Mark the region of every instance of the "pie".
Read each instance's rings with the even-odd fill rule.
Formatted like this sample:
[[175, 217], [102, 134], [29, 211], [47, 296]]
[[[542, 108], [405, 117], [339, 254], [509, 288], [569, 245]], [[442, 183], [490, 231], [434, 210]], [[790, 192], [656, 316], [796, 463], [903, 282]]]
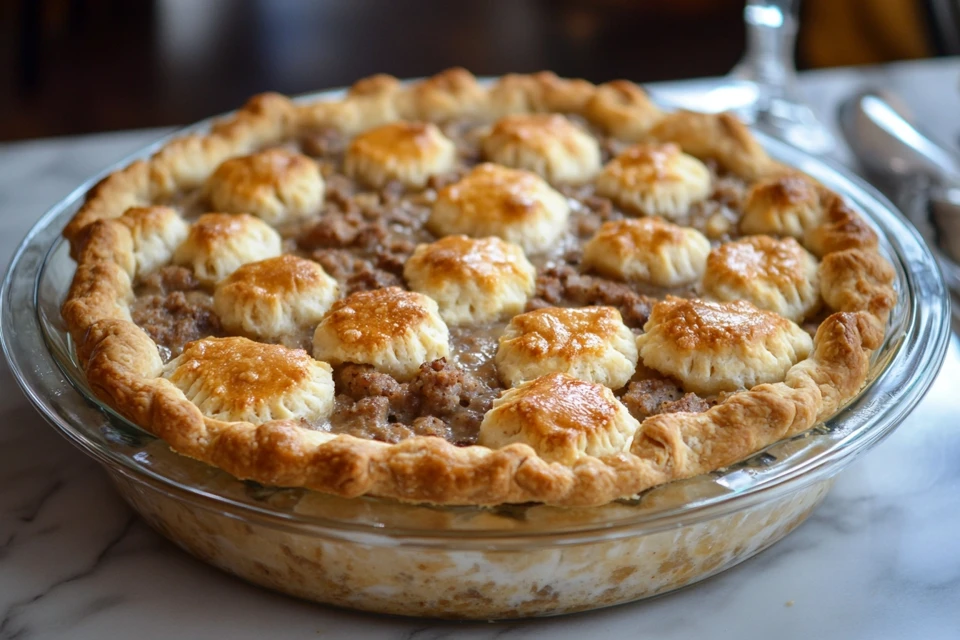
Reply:
[[62, 311], [90, 387], [105, 403], [182, 454], [266, 485], [307, 488], [347, 497], [371, 495], [424, 503], [488, 505], [531, 502], [559, 505], [597, 505], [638, 495], [649, 487], [723, 468], [833, 415], [865, 385], [872, 351], [880, 346], [896, 299], [893, 268], [879, 252], [877, 234], [846, 202], [811, 178], [772, 160], [734, 115], [660, 111], [636, 85], [621, 80], [598, 86], [545, 73], [506, 76], [487, 85], [459, 68], [413, 84], [380, 75], [359, 81], [338, 101], [295, 102], [276, 94], [261, 95], [202, 134], [187, 135], [102, 180], [64, 231], [78, 268]]

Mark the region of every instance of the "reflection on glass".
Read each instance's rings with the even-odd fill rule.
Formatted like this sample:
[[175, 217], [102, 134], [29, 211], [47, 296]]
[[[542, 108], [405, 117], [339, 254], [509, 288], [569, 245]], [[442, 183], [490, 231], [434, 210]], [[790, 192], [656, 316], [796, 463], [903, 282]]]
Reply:
[[748, 122], [808, 152], [825, 153], [834, 147], [833, 137], [802, 99], [797, 88], [793, 54], [797, 31], [800, 0], [747, 0], [744, 13], [747, 31], [747, 49], [744, 57], [731, 73], [732, 77], [753, 89], [751, 99], [737, 107], [738, 113]]

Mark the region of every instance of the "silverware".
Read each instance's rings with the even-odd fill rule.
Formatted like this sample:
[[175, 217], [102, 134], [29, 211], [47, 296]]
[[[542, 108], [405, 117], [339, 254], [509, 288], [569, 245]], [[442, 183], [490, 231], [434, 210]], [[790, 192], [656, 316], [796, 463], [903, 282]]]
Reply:
[[856, 94], [841, 105], [838, 113], [840, 126], [848, 144], [866, 170], [892, 183], [904, 211], [937, 254], [949, 287], [960, 293], [960, 156], [936, 143], [911, 122], [904, 109], [896, 107], [897, 99], [881, 92], [868, 90]]

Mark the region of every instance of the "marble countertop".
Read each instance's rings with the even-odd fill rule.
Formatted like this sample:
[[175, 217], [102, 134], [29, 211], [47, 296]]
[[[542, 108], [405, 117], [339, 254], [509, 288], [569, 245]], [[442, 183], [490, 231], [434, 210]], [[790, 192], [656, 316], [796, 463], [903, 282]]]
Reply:
[[[789, 537], [756, 557], [706, 582], [655, 600], [561, 618], [501, 623], [447, 623], [361, 614], [297, 601], [240, 582], [191, 558], [148, 528], [116, 495], [99, 467], [48, 427], [20, 393], [4, 362], [0, 363], [0, 639], [213, 638], [311, 637], [458, 638], [528, 637], [649, 637], [661, 640], [704, 637], [715, 639], [759, 637], [836, 639], [960, 638], [960, 401], [960, 339], [955, 334], [944, 369], [923, 403], [891, 437], [843, 472], [823, 505]], [[150, 130], [0, 145], [0, 263], [6, 264], [20, 238], [44, 210], [97, 170], [148, 143], [165, 131]], [[829, 118], [839, 100], [860, 85], [882, 86], [899, 93], [933, 134], [956, 145], [960, 128], [960, 59], [864, 69], [814, 72], [801, 79], [814, 107]]]

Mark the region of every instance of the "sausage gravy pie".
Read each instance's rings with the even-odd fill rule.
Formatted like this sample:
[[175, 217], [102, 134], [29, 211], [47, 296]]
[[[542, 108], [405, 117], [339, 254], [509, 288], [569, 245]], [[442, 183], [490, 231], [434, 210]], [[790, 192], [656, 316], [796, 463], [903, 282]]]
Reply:
[[359, 81], [339, 100], [294, 101], [277, 94], [261, 94], [205, 131], [173, 139], [151, 157], [117, 170], [97, 185], [64, 231], [78, 268], [61, 310], [90, 389], [110, 407], [181, 454], [267, 486], [300, 487], [348, 498], [367, 495], [435, 505], [502, 505], [510, 502], [589, 507], [634, 497], [652, 487], [729, 466], [786, 437], [806, 431], [836, 413], [864, 387], [872, 353], [882, 345], [896, 297], [893, 268], [880, 252], [877, 234], [853, 207], [812, 178], [773, 160], [734, 115], [660, 110], [637, 85], [622, 80], [598, 85], [539, 72], [480, 82], [464, 69], [452, 69], [414, 84], [379, 75]]

